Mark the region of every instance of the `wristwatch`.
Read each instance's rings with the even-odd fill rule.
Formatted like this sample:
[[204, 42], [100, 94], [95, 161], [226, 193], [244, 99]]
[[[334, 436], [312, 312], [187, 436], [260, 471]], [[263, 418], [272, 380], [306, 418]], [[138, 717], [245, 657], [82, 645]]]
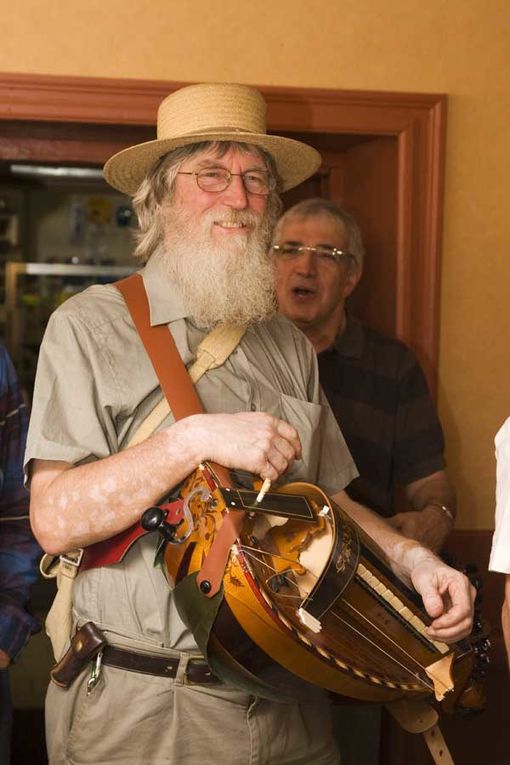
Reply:
[[430, 502], [426, 505], [436, 507], [445, 513], [446, 516], [448, 517], [452, 524], [453, 524], [455, 519], [452, 511], [446, 506], [442, 504], [434, 502]]

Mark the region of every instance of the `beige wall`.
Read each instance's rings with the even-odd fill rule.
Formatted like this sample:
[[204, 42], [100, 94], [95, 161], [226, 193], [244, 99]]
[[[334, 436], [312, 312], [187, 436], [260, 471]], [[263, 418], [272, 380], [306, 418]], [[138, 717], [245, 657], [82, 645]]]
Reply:
[[492, 524], [494, 485], [493, 435], [510, 410], [506, 373], [510, 327], [510, 207], [508, 203], [510, 102], [508, 94], [510, 7], [508, 0], [340, 0], [259, 0], [248, 4], [235, 0], [70, 0], [66, 3], [23, 0], [5, 4], [2, 13], [3, 40], [0, 49], [0, 71], [189, 81], [230, 80], [256, 84], [433, 92], [443, 92], [449, 95], [440, 361], [440, 412], [447, 432], [449, 461], [460, 494], [460, 528], [490, 528]]

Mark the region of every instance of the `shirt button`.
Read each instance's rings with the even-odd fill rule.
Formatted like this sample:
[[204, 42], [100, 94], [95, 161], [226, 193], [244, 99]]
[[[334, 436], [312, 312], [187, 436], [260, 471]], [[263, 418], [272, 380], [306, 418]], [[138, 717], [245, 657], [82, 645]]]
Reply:
[[255, 403], [252, 402], [250, 406], [250, 410], [253, 412], [256, 411], [256, 407]]

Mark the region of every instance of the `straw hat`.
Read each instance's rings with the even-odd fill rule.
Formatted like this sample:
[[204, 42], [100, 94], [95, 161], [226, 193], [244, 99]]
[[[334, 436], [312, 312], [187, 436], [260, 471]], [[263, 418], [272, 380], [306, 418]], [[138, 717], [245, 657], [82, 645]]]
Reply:
[[157, 129], [157, 139], [130, 147], [112, 156], [104, 166], [104, 176], [109, 184], [120, 191], [131, 195], [136, 192], [141, 182], [158, 159], [173, 149], [202, 141], [233, 141], [252, 144], [263, 148], [273, 156], [285, 190], [292, 188], [313, 174], [321, 163], [320, 154], [311, 147], [295, 140], [266, 134], [266, 104], [261, 94], [253, 88], [236, 84], [198, 84], [185, 87], [176, 91], [163, 100], [158, 110]]

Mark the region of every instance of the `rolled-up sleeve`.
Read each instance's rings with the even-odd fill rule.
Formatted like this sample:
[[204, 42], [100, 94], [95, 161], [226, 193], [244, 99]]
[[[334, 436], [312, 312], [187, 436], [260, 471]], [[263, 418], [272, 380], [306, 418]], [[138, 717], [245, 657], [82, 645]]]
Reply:
[[508, 418], [495, 437], [497, 467], [496, 472], [496, 498], [495, 529], [493, 537], [489, 566], [489, 570], [510, 574], [510, 418]]

